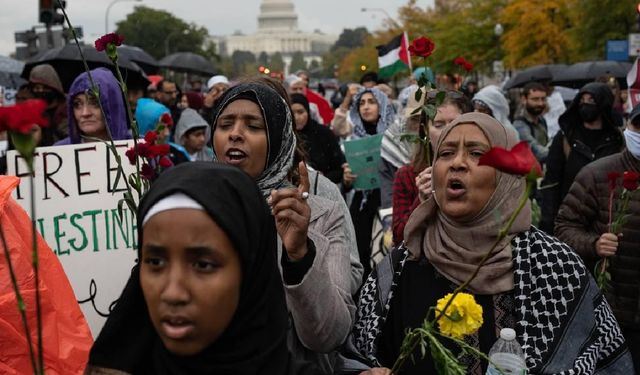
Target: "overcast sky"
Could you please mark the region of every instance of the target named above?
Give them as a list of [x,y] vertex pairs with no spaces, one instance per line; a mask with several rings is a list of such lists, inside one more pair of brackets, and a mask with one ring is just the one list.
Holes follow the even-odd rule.
[[[192,22],[207,28],[212,35],[227,35],[239,30],[246,34],[256,31],[260,0],[144,0],[137,2],[130,0],[119,0],[109,10],[109,31],[113,31],[116,22],[123,19],[132,11],[134,6],[140,4],[156,9],[163,9],[188,22]],[[339,34],[344,27],[353,28],[359,26],[364,26],[371,30],[381,27],[385,14],[381,11],[361,12],[362,7],[383,9],[393,17],[397,17],[397,9],[408,2],[405,0],[293,0],[298,16],[298,27],[306,32],[318,29],[324,32]],[[0,55],[8,55],[15,51],[14,32],[25,30],[36,24],[38,17],[38,0],[0,0]],[[85,41],[92,41],[104,33],[106,8],[114,0],[67,0],[67,11],[73,25],[84,27]],[[417,4],[422,7],[432,6],[434,0],[418,0]]]

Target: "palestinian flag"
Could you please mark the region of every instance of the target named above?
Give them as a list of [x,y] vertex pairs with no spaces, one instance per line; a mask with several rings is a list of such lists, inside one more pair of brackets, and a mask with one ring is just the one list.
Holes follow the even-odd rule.
[[376,47],[378,54],[378,63],[379,69],[378,74],[380,78],[388,78],[404,70],[410,70],[410,56],[408,50],[408,40],[405,32],[393,38],[390,42],[385,45],[380,45]]

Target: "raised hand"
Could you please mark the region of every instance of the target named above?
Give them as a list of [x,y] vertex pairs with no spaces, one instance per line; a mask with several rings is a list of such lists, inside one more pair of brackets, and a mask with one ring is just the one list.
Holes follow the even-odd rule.
[[416,176],[415,181],[417,187],[419,192],[419,198],[422,203],[429,198],[432,194],[432,182],[431,184],[432,176],[432,167],[428,167],[425,169]]
[[310,218],[310,208],[306,202],[310,185],[308,173],[305,163],[300,161],[298,168],[300,179],[300,185],[296,188],[285,188],[272,191],[268,201],[270,205],[275,219],[276,229],[283,243],[285,249],[289,258],[294,261],[302,259],[307,254],[307,235]]

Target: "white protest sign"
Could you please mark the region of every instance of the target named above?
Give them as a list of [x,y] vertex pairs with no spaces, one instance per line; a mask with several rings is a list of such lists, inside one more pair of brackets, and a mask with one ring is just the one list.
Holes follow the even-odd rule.
[[[133,215],[124,203],[122,220],[118,212],[118,202],[123,196],[126,187],[122,177],[116,183],[117,167],[116,159],[104,143],[86,143],[77,145],[47,147],[37,148],[34,160],[35,178],[34,176],[36,219],[38,230],[61,262],[74,290],[77,299],[95,338],[102,327],[110,310],[112,303],[118,299],[135,263],[137,240],[136,223]],[[22,158],[14,150],[7,153],[8,174],[21,177],[21,182],[12,196],[30,214],[30,181],[27,167]],[[124,154],[133,141],[119,141],[115,143],[127,176],[134,171]]]

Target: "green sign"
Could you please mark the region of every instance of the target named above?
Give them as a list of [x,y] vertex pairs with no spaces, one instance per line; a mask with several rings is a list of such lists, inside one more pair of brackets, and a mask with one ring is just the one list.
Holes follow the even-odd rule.
[[383,134],[371,136],[355,140],[348,141],[344,143],[345,156],[353,174],[358,177],[353,184],[354,188],[361,190],[371,190],[379,187],[379,181],[378,166],[380,158],[380,151]]

